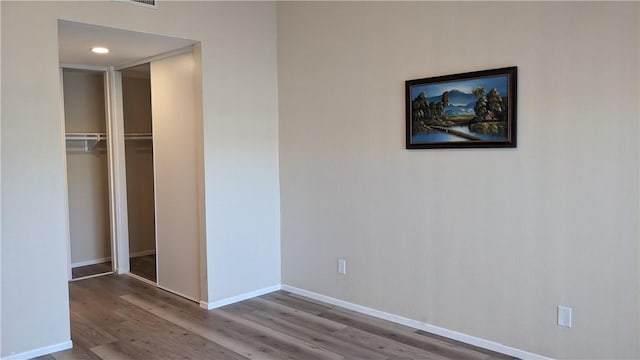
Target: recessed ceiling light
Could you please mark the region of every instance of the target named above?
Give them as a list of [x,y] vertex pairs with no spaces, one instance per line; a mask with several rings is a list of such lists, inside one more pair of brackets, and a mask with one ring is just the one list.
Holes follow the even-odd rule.
[[94,47],[90,49],[92,50],[91,51],[97,54],[104,54],[109,53],[109,49],[104,47]]

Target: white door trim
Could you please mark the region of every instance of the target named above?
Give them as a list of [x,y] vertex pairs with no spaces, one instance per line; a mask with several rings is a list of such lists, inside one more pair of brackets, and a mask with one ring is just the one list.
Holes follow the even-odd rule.
[[110,66],[105,75],[105,92],[107,99],[106,107],[107,127],[107,145],[109,188],[109,199],[111,223],[112,254],[114,271],[119,274],[128,273],[130,268],[129,257],[128,220],[126,176],[125,151],[124,144],[124,127],[122,97],[122,82],[121,73]]
[[71,245],[70,226],[69,202],[68,179],[66,142],[66,125],[64,99],[64,68],[61,66],[59,70],[60,80],[60,108],[61,134],[60,134],[62,145],[65,150],[63,153],[64,181],[64,189],[65,197],[64,195],[65,209],[65,236],[67,245],[66,249],[67,257],[67,276],[68,280],[72,279]]

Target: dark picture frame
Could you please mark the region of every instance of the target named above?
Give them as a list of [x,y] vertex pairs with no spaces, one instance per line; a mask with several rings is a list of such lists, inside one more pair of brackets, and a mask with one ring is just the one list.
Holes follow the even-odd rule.
[[516,136],[517,120],[517,66],[411,80],[405,81],[406,123],[406,149],[465,148],[512,148],[517,146]]

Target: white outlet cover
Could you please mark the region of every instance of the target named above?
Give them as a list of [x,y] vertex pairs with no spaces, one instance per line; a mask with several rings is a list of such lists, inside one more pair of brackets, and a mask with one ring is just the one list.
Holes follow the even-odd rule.
[[346,260],[344,259],[338,259],[338,273],[343,275],[346,274]]
[[557,314],[557,322],[559,326],[562,326],[570,328],[572,327],[572,310],[570,307],[560,306],[559,304]]

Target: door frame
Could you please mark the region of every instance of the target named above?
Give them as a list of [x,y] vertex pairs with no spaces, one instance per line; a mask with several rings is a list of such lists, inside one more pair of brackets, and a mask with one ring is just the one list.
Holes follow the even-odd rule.
[[[65,150],[63,153],[64,179],[65,203],[66,210],[65,215],[66,230],[65,234],[67,246],[66,248],[67,258],[67,276],[69,281],[107,274],[117,271],[117,241],[114,235],[113,206],[114,202],[111,182],[112,176],[111,162],[112,160],[111,149],[109,145],[111,136],[109,123],[110,119],[110,102],[108,101],[107,74],[108,68],[99,66],[59,63],[60,89],[60,107],[61,111],[60,115],[61,127],[61,137]],[[110,236],[112,271],[75,279],[73,279],[72,274],[71,243],[69,201],[68,164],[66,146],[66,121],[64,101],[64,69],[82,70],[91,72],[102,73],[103,77],[105,98],[105,114],[107,142],[107,171],[109,191]]]
[[108,151],[111,155],[109,159],[109,178],[110,192],[109,197],[111,220],[112,245],[113,251],[112,257],[115,271],[119,274],[130,273],[129,250],[128,217],[124,134],[124,123],[122,89],[122,79],[121,72],[109,67],[105,73],[105,95],[107,103],[106,109],[107,115],[107,141]]
[[[203,130],[202,72],[201,43],[197,42],[191,45],[128,63],[106,67],[59,63],[61,95],[60,100],[61,141],[66,150],[64,104],[63,68],[99,71],[104,73],[105,93],[106,138],[108,162],[109,205],[112,267],[114,273],[131,275],[143,281],[147,280],[130,274],[127,196],[126,189],[126,171],[124,137],[124,127],[121,70],[144,63],[186,53],[193,53],[196,63],[196,111],[197,127]],[[199,274],[200,292],[199,297],[200,305],[207,303],[209,298],[207,268],[206,224],[204,190],[204,140],[202,131],[196,140],[197,156],[196,163],[197,171],[199,260]],[[68,279],[72,281],[71,262],[71,244],[69,204],[68,200],[67,155],[65,150],[63,155],[66,211],[65,216],[66,224]],[[145,281],[151,284],[158,285],[150,281]]]
[[[114,95],[111,104],[111,126],[113,130],[112,140],[119,143],[113,144],[114,164],[113,178],[115,194],[114,199],[114,209],[118,209],[121,215],[126,213],[127,202],[126,193],[126,173],[124,137],[124,127],[122,77],[122,71],[140,65],[188,53],[193,55],[196,65],[196,94],[195,105],[197,123],[194,125],[202,130],[202,93],[200,80],[202,75],[201,62],[200,44],[196,43],[185,47],[110,67],[108,71],[112,86],[109,91]],[[157,278],[154,282],[130,272],[128,228],[127,219],[119,220],[121,224],[113,224],[116,228],[113,233],[116,234],[115,245],[122,263],[126,262],[126,271],[122,271],[118,268],[118,274],[125,273],[132,277],[199,303],[208,298],[206,279],[206,240],[204,206],[204,168],[203,139],[201,135],[196,141],[196,157],[198,204],[197,202],[198,214],[198,260],[199,269],[198,273],[199,295],[195,298],[164,287],[160,285],[158,253],[158,233],[157,208],[155,212],[156,274]],[[154,150],[154,185],[156,182],[156,159]],[[154,203],[157,203],[155,184],[154,186]]]

